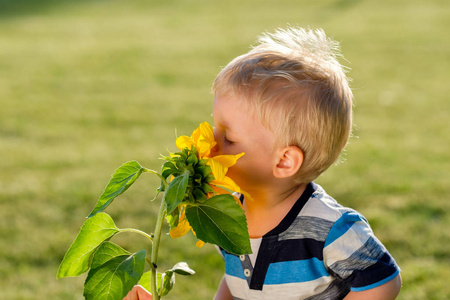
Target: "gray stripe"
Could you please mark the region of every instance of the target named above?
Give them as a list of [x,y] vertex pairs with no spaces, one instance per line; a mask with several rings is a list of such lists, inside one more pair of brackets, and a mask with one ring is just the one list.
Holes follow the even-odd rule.
[[333,300],[342,299],[349,293],[350,289],[350,285],[345,283],[346,282],[337,279],[330,283],[326,290],[319,294],[307,298],[304,300]]
[[[250,286],[251,280],[253,273],[253,268],[249,255],[243,255],[239,256],[239,258],[241,261],[241,265],[244,272],[244,275],[247,281],[249,288]],[[241,259],[244,258],[244,260]],[[249,274],[246,273],[249,272]]]
[[362,246],[351,255],[351,256],[344,260],[336,262],[329,267],[337,277],[344,279],[351,275],[355,270],[355,266],[358,266],[359,270],[363,270],[378,262],[380,258],[384,255],[385,251],[384,247],[381,246],[377,240],[372,237],[370,237],[363,246]]
[[308,216],[298,216],[289,228],[283,233],[279,235],[279,240],[300,239],[310,238],[319,241],[324,242],[333,224],[333,222],[320,218]]

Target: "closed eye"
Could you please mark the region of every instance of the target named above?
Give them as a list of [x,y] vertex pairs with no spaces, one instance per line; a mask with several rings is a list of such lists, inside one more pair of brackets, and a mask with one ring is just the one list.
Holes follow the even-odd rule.
[[230,140],[225,136],[224,137],[224,142],[229,145],[231,145],[235,144],[235,142]]

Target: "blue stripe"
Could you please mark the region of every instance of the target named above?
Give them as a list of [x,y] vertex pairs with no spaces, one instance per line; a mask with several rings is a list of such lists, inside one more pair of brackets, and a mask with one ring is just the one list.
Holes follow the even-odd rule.
[[382,280],[370,285],[362,287],[353,287],[352,286],[351,291],[359,292],[360,291],[364,291],[375,288],[384,284],[390,281],[396,277],[399,273],[401,271],[397,270],[395,273],[388,277]]
[[236,277],[243,279],[247,279],[246,278],[243,271],[241,262],[239,257],[234,255],[229,254],[222,250],[223,256],[224,254],[225,264],[225,273],[228,275]]
[[354,212],[347,212],[342,215],[335,223],[332,227],[326,239],[324,248],[325,247],[329,245],[342,236],[352,227],[354,223],[365,220],[358,213]]
[[269,265],[264,284],[278,284],[295,283],[311,281],[329,275],[324,265],[323,261],[319,260],[316,258],[311,259],[273,263]]

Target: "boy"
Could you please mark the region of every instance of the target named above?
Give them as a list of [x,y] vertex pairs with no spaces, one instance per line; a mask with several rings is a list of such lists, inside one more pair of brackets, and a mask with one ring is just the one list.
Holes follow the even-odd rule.
[[[215,129],[214,133],[217,144],[214,155],[246,153],[227,173],[240,187],[251,195],[253,200],[241,198],[247,219],[253,254],[237,256],[221,251],[225,261],[225,274],[215,299],[395,299],[402,285],[398,266],[382,244],[376,239],[365,219],[355,211],[341,206],[312,181],[338,159],[350,135],[352,123],[352,94],[342,67],[337,60],[338,44],[327,38],[322,30],[313,31],[294,28],[263,35],[258,46],[229,63],[218,75],[213,86],[215,96],[213,110]],[[137,296],[139,287],[132,290]]]
[[247,53],[233,60],[217,76],[213,88],[215,95],[213,113],[218,154],[246,153],[226,174],[253,197],[253,201],[243,199],[243,206],[246,213],[253,254],[238,257],[222,251],[225,261],[225,274],[215,299],[395,299],[401,286],[398,266],[384,247],[375,237],[365,219],[359,213],[341,206],[312,181],[337,160],[350,135],[352,119],[352,93],[343,69],[337,60],[339,44],[327,38],[322,30],[310,31],[293,28],[263,35],[259,40],[260,44]]

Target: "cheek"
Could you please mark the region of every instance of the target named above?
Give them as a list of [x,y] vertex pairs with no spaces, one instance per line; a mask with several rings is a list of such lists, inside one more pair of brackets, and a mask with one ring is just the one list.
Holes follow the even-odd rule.
[[254,185],[260,182],[264,182],[272,174],[268,162],[265,162],[258,159],[252,159],[248,157],[244,159],[245,155],[239,159],[235,165],[229,169],[227,175],[235,181],[239,186],[244,187],[249,184]]
[[249,176],[251,176],[247,173],[245,168],[238,164],[237,164],[228,169],[227,176],[229,177],[234,181],[235,181],[237,185],[244,189],[246,184],[250,181]]
[[247,168],[248,170],[248,165],[245,159],[244,160],[245,154],[244,156],[238,159],[235,165],[229,168],[227,174],[227,176],[231,177],[233,180],[237,180],[238,178],[245,177],[246,173]]

